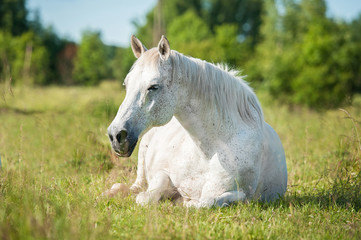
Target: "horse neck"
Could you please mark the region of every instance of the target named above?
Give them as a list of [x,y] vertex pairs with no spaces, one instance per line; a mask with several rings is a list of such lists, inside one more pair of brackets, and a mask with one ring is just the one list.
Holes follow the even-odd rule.
[[238,129],[244,128],[248,128],[247,124],[240,121],[237,122],[237,126],[235,126],[232,116],[225,115],[216,107],[209,107],[206,98],[201,98],[189,93],[192,91],[189,86],[182,85],[178,91],[178,106],[174,115],[191,136],[194,141],[203,151],[211,154],[216,150],[218,142],[227,142],[236,133]]
[[[200,143],[209,143],[214,142],[214,139],[227,141],[240,129],[245,129],[254,127],[258,128],[263,125],[263,115],[256,97],[250,88],[245,84],[239,81],[213,65],[197,59],[187,57],[174,51],[172,55],[173,61],[173,80],[178,83],[178,105],[175,115],[179,121],[196,141]],[[217,86],[217,84],[226,84],[223,86]],[[226,91],[221,93],[218,91]],[[219,95],[215,95],[217,91]],[[231,106],[224,106],[228,104]]]
[[180,105],[176,111],[175,116],[181,124],[186,130],[192,138],[197,145],[205,152],[209,152],[216,147],[212,145],[215,139],[225,138],[230,133],[230,129],[225,122],[222,122],[219,113],[212,111],[207,111],[205,105],[198,99],[189,99],[189,96],[183,96],[182,99],[188,99],[188,102]]

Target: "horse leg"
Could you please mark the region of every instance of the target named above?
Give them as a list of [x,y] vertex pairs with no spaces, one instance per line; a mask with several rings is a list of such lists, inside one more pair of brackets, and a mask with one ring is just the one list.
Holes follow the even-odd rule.
[[159,171],[159,172],[155,174],[151,181],[149,182],[147,191],[139,193],[136,198],[136,202],[141,205],[149,204],[150,203],[154,203],[160,200],[164,193],[165,193],[169,190],[172,189],[171,181],[169,177],[165,172],[161,171]]
[[[237,190],[224,191],[228,188],[229,189],[234,185],[231,177],[227,182],[223,182],[218,178],[214,178],[205,183],[202,189],[201,197],[197,200],[191,200],[187,202],[183,202],[186,207],[207,208],[215,206],[224,207],[229,205],[234,202],[240,201],[244,201],[247,197],[247,195],[242,188],[238,187]],[[248,194],[253,196],[253,190]]]
[[233,203],[241,201],[245,201],[246,197],[245,193],[241,191],[228,191],[230,192],[225,192],[220,195],[219,197],[213,198],[208,198],[207,200],[203,199],[197,200],[185,200],[184,202],[184,206],[189,207],[197,207],[195,208],[210,207],[215,206],[222,207],[226,207]]
[[137,177],[135,181],[130,188],[130,191],[133,193],[138,193],[143,189],[145,189],[146,183],[145,175],[144,170],[144,158],[142,159],[139,158],[138,161],[137,173]]
[[[209,182],[206,182],[202,189],[201,197],[198,199],[193,199],[189,200],[185,199],[184,204],[184,206],[188,207],[203,208],[209,208],[215,205],[217,196],[218,196],[223,192],[217,189],[220,189],[217,183],[218,182],[211,181],[207,181]],[[220,182],[219,180],[218,183]]]
[[145,170],[145,155],[147,148],[147,146],[143,146],[141,143],[139,150],[138,157],[137,173],[137,177],[135,181],[131,187],[130,186],[130,191],[133,193],[137,193],[141,192],[146,185]]
[[219,206],[220,207],[224,207],[228,206],[233,203],[241,201],[244,201],[246,198],[246,196],[244,192],[242,191],[228,191],[230,192],[225,192],[218,197],[216,198],[215,205]]

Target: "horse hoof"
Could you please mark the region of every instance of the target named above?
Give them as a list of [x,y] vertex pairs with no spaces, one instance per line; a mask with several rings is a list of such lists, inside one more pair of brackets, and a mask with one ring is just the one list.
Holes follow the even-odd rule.
[[118,183],[115,184],[108,190],[101,194],[102,197],[106,197],[111,198],[115,196],[119,193],[121,193],[121,196],[127,196],[130,192],[129,188],[124,184]]
[[134,184],[129,188],[129,189],[131,193],[135,194],[139,194],[137,193],[141,192],[142,189],[141,186]]

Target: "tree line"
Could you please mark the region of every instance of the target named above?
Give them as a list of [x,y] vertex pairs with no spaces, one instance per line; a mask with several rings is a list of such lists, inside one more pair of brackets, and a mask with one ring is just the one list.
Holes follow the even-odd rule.
[[15,85],[38,85],[42,86],[51,84],[74,85],[94,85],[107,78],[114,78],[112,63],[117,48],[113,46],[108,46],[103,43],[101,39],[101,33],[97,31],[84,31],[82,35],[82,39],[79,44],[58,36],[52,27],[44,27],[40,20],[39,14],[36,10],[29,21],[29,11],[26,7],[26,0],[0,0],[0,82],[9,82]]
[[[224,62],[235,68],[242,69],[247,81],[260,88],[264,88],[276,98],[290,104],[300,104],[315,108],[330,108],[351,103],[353,95],[361,91],[361,15],[350,22],[326,16],[327,6],[324,0],[158,0],[158,4],[147,14],[145,23],[135,22],[136,34],[147,47],[156,46],[161,34],[166,34],[171,43],[172,48],[186,54],[213,62]],[[50,28],[44,28],[36,16],[31,20],[27,19],[28,11],[25,6],[25,0],[0,0],[0,81],[10,80],[15,84],[63,84],[96,85],[103,79],[124,79],[135,59],[129,47],[124,48],[105,45],[102,41],[100,32],[92,31],[85,31],[79,44],[61,38]]]

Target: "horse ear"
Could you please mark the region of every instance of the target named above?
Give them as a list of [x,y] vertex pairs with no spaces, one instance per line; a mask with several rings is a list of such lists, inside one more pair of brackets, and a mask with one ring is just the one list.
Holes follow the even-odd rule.
[[162,35],[161,39],[158,45],[158,49],[160,56],[163,61],[165,61],[169,58],[171,51],[169,42],[167,38],[163,35]]
[[136,58],[139,58],[146,50],[147,52],[147,48],[142,44],[140,40],[133,35],[132,34],[131,41],[131,47]]

